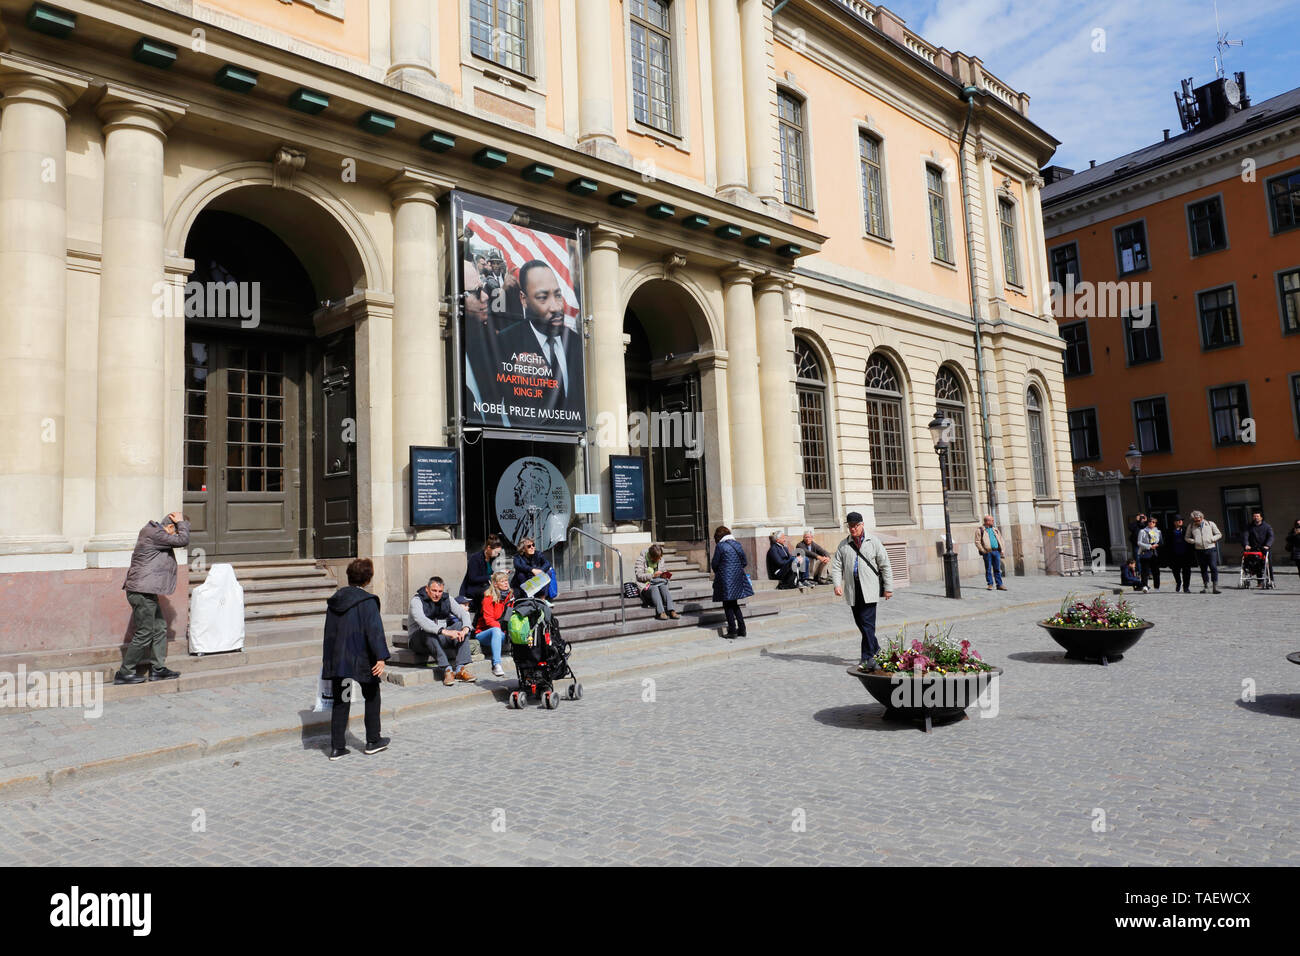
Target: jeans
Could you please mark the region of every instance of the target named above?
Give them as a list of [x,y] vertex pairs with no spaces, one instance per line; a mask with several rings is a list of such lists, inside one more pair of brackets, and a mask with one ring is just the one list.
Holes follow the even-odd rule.
[[485,655],[490,655],[493,665],[499,665],[501,661],[501,651],[504,639],[504,633],[500,627],[492,627],[479,632],[476,636]]
[[140,664],[147,661],[154,671],[164,668],[167,630],[157,595],[134,592],[127,592],[127,599],[132,609],[134,632],[132,639],[123,656],[122,671],[129,674],[134,673]]
[[855,622],[861,634],[861,644],[860,663],[876,657],[880,650],[876,635],[876,624],[877,606],[875,602],[868,603],[863,601],[859,592],[852,607]]
[[381,680],[377,678],[364,682],[349,680],[348,687],[344,690],[344,678],[333,678],[332,683],[333,703],[331,717],[331,738],[332,748],[336,750],[345,748],[346,729],[349,718],[351,696],[356,694],[356,688],[360,686],[365,705],[365,731],[367,744],[380,740],[380,688]]
[[1141,554],[1139,561],[1143,588],[1147,586],[1149,577],[1157,590],[1160,586],[1160,567],[1158,557],[1155,553],[1148,551]]
[[642,592],[641,596],[643,604],[654,607],[656,614],[663,614],[675,610],[669,587],[669,582],[661,577],[652,580]]
[[[468,636],[463,642],[442,634],[435,635],[420,631],[411,640],[410,649],[416,653],[435,656],[436,665],[442,669],[452,665],[456,671],[469,665],[472,655],[472,642]],[[455,651],[455,664],[449,660],[448,651]]]
[[1218,575],[1218,548],[1216,544],[1208,549],[1197,550],[1196,555],[1203,583],[1212,580],[1217,587]]
[[746,626],[738,600],[723,601],[723,607],[726,618],[728,632],[742,636],[746,636]]
[[991,586],[995,585],[1001,587],[1003,583],[1002,576],[1002,555],[1000,550],[990,550],[982,555],[986,574],[986,583]]

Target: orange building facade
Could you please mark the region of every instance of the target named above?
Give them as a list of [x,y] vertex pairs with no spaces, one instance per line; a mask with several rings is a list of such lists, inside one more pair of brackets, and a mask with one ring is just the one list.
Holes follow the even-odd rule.
[[[1285,534],[1300,513],[1300,89],[1249,106],[1246,100],[1215,123],[1205,122],[1189,131],[1078,174],[1048,169],[1043,204],[1049,271],[1056,286],[1053,305],[1066,346],[1065,382],[1079,512],[1095,548],[1105,548],[1116,561],[1130,548],[1128,526],[1137,511],[1156,516],[1167,529],[1175,514],[1201,510],[1224,531],[1223,560],[1239,559],[1243,527],[1257,508],[1278,533],[1279,561]],[[1141,500],[1123,459],[1131,442],[1141,451]]]

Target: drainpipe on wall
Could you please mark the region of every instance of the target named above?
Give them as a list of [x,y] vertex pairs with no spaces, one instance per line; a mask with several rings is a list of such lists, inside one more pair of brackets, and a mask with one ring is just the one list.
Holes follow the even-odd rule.
[[997,511],[991,436],[985,375],[985,368],[982,338],[982,323],[976,284],[974,251],[971,239],[972,227],[968,188],[967,169],[965,161],[965,146],[973,114],[974,100],[979,91],[974,85],[966,85],[958,95],[967,103],[966,116],[959,142],[959,160],[962,201],[965,220],[965,241],[968,259],[968,274],[970,289],[971,316],[973,321],[978,393],[981,413],[981,430],[984,447],[985,476],[989,512],[996,515]]

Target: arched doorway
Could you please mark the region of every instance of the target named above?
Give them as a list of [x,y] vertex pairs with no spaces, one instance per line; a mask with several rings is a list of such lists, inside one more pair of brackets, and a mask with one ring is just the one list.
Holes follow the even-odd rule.
[[341,300],[351,291],[352,275],[331,239],[338,228],[321,208],[302,195],[252,185],[220,195],[196,215],[185,239],[184,253],[195,265],[183,291],[185,333],[183,486],[185,511],[193,518],[192,547],[204,549],[208,560],[271,560],[348,557],[357,554],[357,432],[355,408],[355,344],[351,326],[321,333],[317,321],[331,300]]
[[703,347],[697,325],[703,321],[698,305],[684,289],[672,281],[659,279],[643,283],[630,298],[624,321],[629,443],[630,453],[645,458],[653,517],[651,533],[656,541],[692,544],[705,541],[708,523],[708,466],[704,433],[701,371],[695,362]]

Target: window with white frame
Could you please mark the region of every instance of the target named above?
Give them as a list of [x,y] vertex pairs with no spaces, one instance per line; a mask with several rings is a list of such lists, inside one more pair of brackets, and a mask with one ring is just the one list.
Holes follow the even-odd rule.
[[633,106],[635,121],[675,136],[672,17],[670,0],[628,0]]
[[859,151],[864,208],[865,228],[867,233],[882,239],[888,239],[888,229],[885,208],[884,175],[881,151],[881,140],[877,136],[862,130],[859,134]]
[[469,24],[471,54],[519,73],[528,74],[530,67],[528,52],[530,7],[529,0],[470,0]]
[[1020,277],[1017,248],[1016,209],[1014,202],[1005,198],[998,198],[998,212],[1005,278],[1008,284],[1019,287],[1023,284]]
[[1047,451],[1042,399],[1037,387],[1031,385],[1027,391],[1027,421],[1034,494],[1038,498],[1048,497],[1050,493],[1050,486],[1048,478]]
[[926,172],[928,203],[933,258],[952,264],[947,219],[947,190],[943,170],[939,167],[927,165]]
[[778,112],[781,168],[784,200],[787,204],[806,209],[810,208],[806,171],[807,160],[806,151],[805,104],[803,100],[791,93],[781,90],[778,94]]

